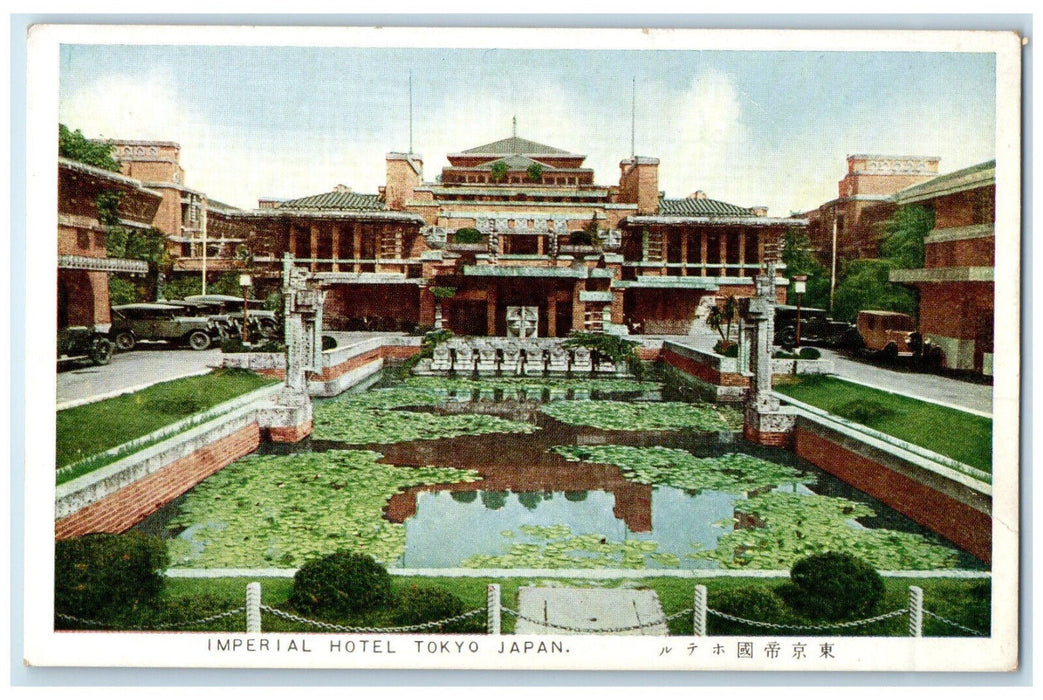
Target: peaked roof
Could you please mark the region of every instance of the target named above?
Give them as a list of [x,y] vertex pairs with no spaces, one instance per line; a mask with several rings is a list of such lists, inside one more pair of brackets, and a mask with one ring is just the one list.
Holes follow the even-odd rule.
[[748,216],[753,215],[753,209],[742,207],[721,201],[707,198],[686,198],[682,199],[660,199],[659,216]]
[[516,170],[524,170],[534,164],[538,165],[545,170],[554,170],[551,166],[528,157],[519,155],[512,155],[483,163],[475,168],[481,170],[491,170],[496,163],[504,163],[509,169]]
[[509,155],[513,154],[578,156],[579,155],[564,150],[515,136],[475,147],[462,151],[460,155]]
[[377,211],[383,211],[385,207],[377,194],[365,194],[343,191],[334,191],[326,193],[308,196],[279,203],[277,209],[323,209]]

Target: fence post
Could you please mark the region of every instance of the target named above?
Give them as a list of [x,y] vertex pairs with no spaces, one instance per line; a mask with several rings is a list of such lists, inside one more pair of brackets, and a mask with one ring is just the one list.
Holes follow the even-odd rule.
[[705,585],[695,585],[694,594],[693,632],[694,636],[706,636],[707,596],[707,589]]
[[487,633],[491,635],[501,635],[501,593],[499,584],[489,584],[487,590]]
[[261,584],[258,582],[252,582],[247,585],[246,594],[246,633],[261,633],[261,613],[260,609],[261,599]]
[[923,608],[923,592],[921,588],[916,586],[909,586],[909,636],[918,638],[922,636]]

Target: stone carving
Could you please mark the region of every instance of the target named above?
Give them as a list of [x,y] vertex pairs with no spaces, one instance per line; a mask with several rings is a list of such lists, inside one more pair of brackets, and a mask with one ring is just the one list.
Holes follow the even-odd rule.
[[592,362],[589,349],[582,347],[576,347],[573,352],[572,372],[575,374],[589,374],[592,370]]
[[559,374],[563,375],[567,373],[569,369],[569,353],[560,344],[556,344],[550,349],[549,356],[549,361],[547,367],[548,371],[552,374]]
[[506,376],[517,375],[520,370],[521,355],[519,346],[514,343],[507,343],[503,348],[503,355],[500,367],[500,373]]
[[538,334],[538,328],[539,310],[538,306],[506,306],[506,315],[507,337],[512,338],[535,338]]
[[479,374],[486,375],[495,375],[497,372],[497,367],[496,348],[487,343],[480,343],[477,347],[477,370]]

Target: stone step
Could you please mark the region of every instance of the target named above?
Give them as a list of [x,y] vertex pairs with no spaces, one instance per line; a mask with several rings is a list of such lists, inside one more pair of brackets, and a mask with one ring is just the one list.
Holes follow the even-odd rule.
[[515,634],[600,634],[665,636],[669,634],[663,611],[657,594],[654,590],[523,587],[519,589],[519,618],[516,623]]

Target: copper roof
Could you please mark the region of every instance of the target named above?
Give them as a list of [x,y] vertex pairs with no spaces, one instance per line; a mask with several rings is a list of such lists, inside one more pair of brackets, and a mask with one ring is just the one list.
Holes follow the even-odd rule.
[[717,200],[706,198],[687,198],[683,199],[660,199],[659,216],[753,216],[753,210]]
[[462,151],[460,155],[507,155],[514,154],[537,155],[557,155],[577,157],[579,155],[564,150],[518,137],[510,137]]
[[310,209],[333,210],[380,211],[384,211],[385,207],[376,194],[365,194],[343,191],[333,191],[280,202],[275,209]]

